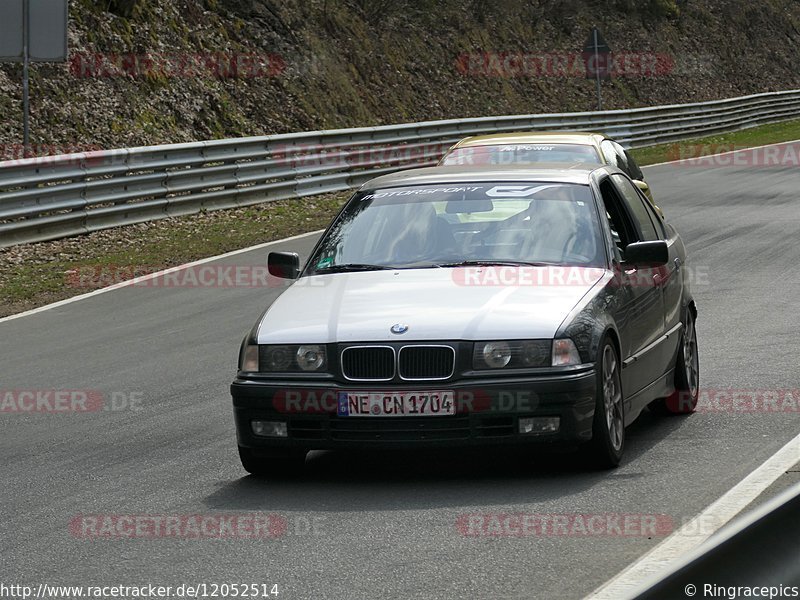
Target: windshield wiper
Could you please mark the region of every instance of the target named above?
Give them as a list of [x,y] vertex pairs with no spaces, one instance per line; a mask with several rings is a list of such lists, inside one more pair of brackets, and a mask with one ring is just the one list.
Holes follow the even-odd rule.
[[314,269],[314,273],[324,274],[327,273],[337,273],[353,271],[391,270],[395,268],[385,265],[381,265],[362,263],[347,263],[343,264],[333,265]]
[[486,259],[484,260],[467,260],[455,262],[443,263],[438,263],[432,266],[444,268],[452,267],[471,266],[531,266],[536,267],[555,266],[559,266],[558,263],[546,262],[525,261],[499,260]]

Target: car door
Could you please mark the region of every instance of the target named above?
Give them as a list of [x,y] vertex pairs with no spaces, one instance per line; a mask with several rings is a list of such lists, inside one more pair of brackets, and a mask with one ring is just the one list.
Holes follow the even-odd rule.
[[666,371],[673,361],[678,348],[679,335],[682,324],[682,312],[684,289],[682,268],[685,257],[685,250],[680,239],[674,229],[664,225],[663,221],[655,212],[652,206],[634,185],[626,177],[617,174],[611,176],[632,214],[642,226],[642,230],[646,238],[658,239],[668,241],[669,259],[666,265],[651,269],[653,276],[653,286],[662,295],[665,339],[660,342],[658,352],[661,356],[662,372]]
[[630,180],[623,175],[615,174],[600,180],[599,187],[612,230],[616,233],[618,254],[614,261],[614,268],[617,273],[619,289],[622,298],[616,318],[622,334],[626,337],[627,352],[622,355],[623,363],[622,378],[627,404],[637,394],[657,379],[663,372],[663,363],[661,343],[664,333],[664,295],[658,284],[660,280],[658,270],[650,267],[627,264],[624,259],[624,248],[631,243],[658,239],[657,232],[649,217],[642,222],[641,211],[634,211],[627,198],[631,190],[638,197],[638,193]]
[[664,343],[664,358],[667,365],[672,365],[677,352],[682,324],[685,289],[684,276],[686,253],[685,248],[675,229],[664,223],[663,219],[655,211],[652,205],[640,193],[637,201],[630,193],[630,202],[641,207],[642,214],[646,214],[650,217],[659,238],[668,242],[669,259],[666,265],[657,269],[659,275],[658,284],[664,297],[665,317],[665,332],[668,338]]

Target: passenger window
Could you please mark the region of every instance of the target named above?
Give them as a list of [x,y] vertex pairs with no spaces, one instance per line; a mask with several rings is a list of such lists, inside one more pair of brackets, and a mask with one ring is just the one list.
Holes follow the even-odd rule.
[[604,157],[607,163],[614,166],[620,167],[619,158],[610,140],[603,140],[600,145]]
[[632,177],[627,155],[622,147],[618,143],[611,141],[610,143],[617,157],[617,166],[624,172],[628,175]]
[[625,211],[622,200],[618,191],[609,179],[605,179],[600,184],[600,191],[611,231],[613,240],[619,251],[620,258],[624,257],[624,249],[631,243],[639,241],[638,234]]
[[610,176],[624,200],[631,214],[636,221],[642,234],[642,241],[654,241],[660,239],[659,231],[651,218],[650,213],[637,189],[631,181],[622,175],[617,174]]
[[629,175],[632,179],[637,180],[644,181],[644,175],[640,168],[632,156],[628,151],[623,149],[627,161],[628,167]]

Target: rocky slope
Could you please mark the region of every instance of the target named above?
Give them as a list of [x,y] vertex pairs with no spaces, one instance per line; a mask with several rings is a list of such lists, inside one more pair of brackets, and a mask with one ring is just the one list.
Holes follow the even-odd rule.
[[[632,72],[603,84],[607,109],[718,98],[800,86],[795,48],[800,44],[800,3],[790,0],[550,0],[166,0],[70,0],[70,63],[32,66],[32,140],[39,154],[86,148],[105,148],[317,129],[484,115],[594,109],[594,82],[580,75],[570,62],[582,48],[592,24],[599,26],[612,49],[634,56],[658,57],[658,68],[643,75]],[[0,155],[8,159],[18,155],[21,136],[21,68],[17,65],[0,66]],[[549,63],[542,67],[541,60],[567,60],[567,66]]]

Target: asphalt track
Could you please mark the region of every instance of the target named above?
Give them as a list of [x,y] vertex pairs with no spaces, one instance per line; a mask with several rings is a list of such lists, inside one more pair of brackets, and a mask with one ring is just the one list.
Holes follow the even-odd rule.
[[[472,513],[601,514],[665,515],[674,528],[700,512],[789,441],[800,431],[800,412],[733,410],[722,405],[686,418],[657,418],[647,412],[629,430],[625,463],[613,472],[588,472],[568,455],[517,456],[506,453],[361,454],[315,453],[307,460],[305,477],[297,481],[265,482],[246,475],[238,462],[228,390],[242,336],[280,288],[174,288],[129,286],[0,324],[2,390],[93,390],[138,408],[62,414],[0,413],[1,452],[0,584],[104,585],[261,583],[278,584],[281,598],[578,598],[586,595],[653,547],[666,535],[576,535],[464,536],[457,526],[459,516]],[[716,390],[800,390],[797,299],[800,295],[800,220],[797,166],[757,166],[745,158],[716,166],[667,164],[646,169],[656,198],[687,244],[695,277],[702,385],[708,396]],[[81,538],[68,525],[78,515],[232,515],[252,512],[277,514],[287,526],[275,539]],[[314,235],[223,258],[218,265],[263,265],[269,248],[309,252]]]

